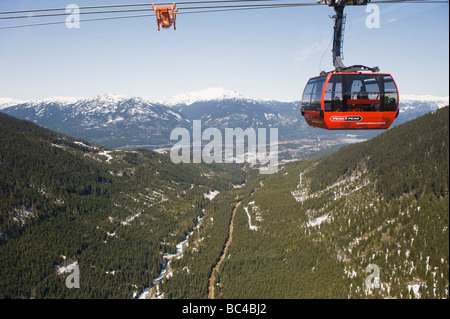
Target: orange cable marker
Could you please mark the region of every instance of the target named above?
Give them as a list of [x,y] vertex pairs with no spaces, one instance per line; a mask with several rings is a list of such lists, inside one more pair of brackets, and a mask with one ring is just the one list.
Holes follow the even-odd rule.
[[155,12],[157,21],[158,31],[160,31],[160,27],[167,29],[171,27],[172,25],[174,26],[174,30],[176,30],[176,14],[178,11],[175,3],[169,6],[162,6],[158,7],[157,5],[151,4],[152,8]]

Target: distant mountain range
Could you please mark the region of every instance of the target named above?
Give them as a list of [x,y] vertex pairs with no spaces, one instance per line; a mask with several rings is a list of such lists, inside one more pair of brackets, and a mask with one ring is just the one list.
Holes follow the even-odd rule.
[[[24,101],[8,98],[0,98],[0,111],[21,119],[25,119],[53,130],[113,148],[156,148],[169,146],[175,142],[170,140],[170,132],[177,127],[191,128],[192,120],[202,120],[202,128],[215,127],[221,129],[228,127],[235,128],[262,127],[266,128],[275,127],[279,129],[279,140],[284,141],[315,140],[322,145],[339,144],[368,139],[380,133],[380,131],[352,131],[330,132],[309,127],[300,115],[300,101],[282,101],[247,98],[235,91],[231,91],[220,88],[213,88],[200,91],[181,94],[165,101],[152,101],[147,99],[113,94],[104,94],[91,98],[77,98],[57,97],[34,101]],[[400,115],[393,125],[401,124],[448,105],[449,97],[421,96],[403,96],[400,102]]]
[[86,99],[66,98],[53,98],[16,104],[3,109],[3,112],[21,119],[25,119],[50,129],[66,134],[111,147],[122,147],[128,145],[139,146],[153,144],[157,145],[166,143],[172,129],[179,126],[185,126],[189,123],[180,113],[165,106],[145,99],[111,94],[105,94]]

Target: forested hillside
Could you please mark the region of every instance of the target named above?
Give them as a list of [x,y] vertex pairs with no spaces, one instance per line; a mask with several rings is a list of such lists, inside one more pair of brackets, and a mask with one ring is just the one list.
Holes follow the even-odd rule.
[[216,228],[229,225],[233,207],[237,207],[233,223],[232,241],[214,279],[214,298],[449,298],[449,199],[448,195],[449,175],[449,107],[390,130],[369,141],[344,147],[334,154],[319,159],[288,164],[275,174],[261,177],[217,200],[205,213],[206,222],[189,244],[182,258],[173,263],[174,275],[163,285],[167,297],[184,297],[207,298],[208,277],[222,252],[210,243]]
[[[407,298],[449,298],[449,108],[445,107],[388,131],[367,142],[346,147],[335,154],[322,159],[299,173],[302,179],[292,194],[308,215],[309,220],[304,229],[308,237],[325,243],[344,267],[345,276],[348,280],[348,297],[364,297],[368,295]],[[365,269],[371,263],[380,269],[380,289],[367,289],[364,281],[369,275]]]
[[[140,294],[161,271],[163,253],[175,253],[177,243],[181,242],[203,214],[203,210],[211,201],[203,196],[214,189],[221,192],[231,189],[233,184],[241,184],[248,176],[240,167],[219,165],[214,166],[173,164],[168,155],[143,150],[137,151],[115,151],[49,131],[33,124],[0,114],[0,298],[131,298]],[[68,289],[64,283],[68,274],[61,273],[64,266],[78,264],[80,272],[80,289]]]
[[[0,246],[0,298],[209,298],[430,298],[449,298],[449,107],[389,130],[368,141],[347,146],[330,155],[316,159],[285,164],[275,175],[261,175],[245,166],[189,164],[173,164],[168,155],[149,151],[121,151],[108,149],[46,130],[33,124],[0,114]],[[67,289],[65,267],[76,264],[80,271],[80,289]]]

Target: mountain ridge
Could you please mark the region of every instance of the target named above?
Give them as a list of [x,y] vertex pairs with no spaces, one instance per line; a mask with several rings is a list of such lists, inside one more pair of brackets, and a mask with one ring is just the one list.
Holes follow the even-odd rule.
[[[27,100],[8,97],[0,97],[0,110],[7,107],[19,104],[28,103],[53,102],[70,102],[74,103],[83,100],[89,100],[101,97],[113,97],[125,99],[130,99],[135,98],[145,100],[150,103],[172,106],[179,104],[184,104],[188,105],[197,102],[202,102],[214,100],[239,98],[238,99],[252,100],[268,102],[273,101],[285,103],[294,103],[299,101],[301,97],[300,94],[298,100],[290,100],[274,98],[272,99],[266,99],[250,97],[246,97],[237,91],[233,90],[228,90],[221,87],[214,87],[212,88],[207,88],[202,90],[180,93],[166,99],[162,99],[158,100],[129,95],[126,95],[114,93],[104,93],[91,97],[80,97],[58,96],[39,99],[33,99]],[[449,96],[441,96],[426,94],[401,94],[401,100],[431,102],[437,102],[441,108],[442,107],[449,104]]]
[[[155,149],[175,144],[170,139],[170,132],[177,127],[191,129],[193,120],[202,120],[202,124],[205,128],[212,127],[222,129],[228,127],[253,128],[266,127],[279,128],[279,140],[296,142],[283,148],[282,153],[289,159],[301,158],[317,149],[321,150],[353,141],[366,140],[380,133],[372,131],[353,131],[329,132],[312,128],[307,125],[299,111],[299,102],[256,99],[244,97],[240,93],[220,88],[213,88],[175,96],[170,102],[156,102],[149,99],[109,93],[101,94],[91,98],[51,98],[26,102],[14,105],[11,99],[0,100],[1,111],[18,118],[25,119],[59,132],[110,147],[127,149],[147,147]],[[400,113],[393,126],[403,123],[424,114],[439,109],[449,100],[445,97],[421,96],[406,96],[400,99]]]

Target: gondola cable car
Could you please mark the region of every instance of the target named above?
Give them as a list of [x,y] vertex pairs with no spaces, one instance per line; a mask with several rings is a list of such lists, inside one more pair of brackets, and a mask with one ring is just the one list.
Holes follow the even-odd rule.
[[387,73],[380,73],[378,67],[369,67],[361,65],[345,66],[342,60],[343,31],[345,20],[344,9],[345,5],[367,5],[368,0],[321,0],[333,7],[336,14],[333,18],[335,22],[333,44],[333,61],[334,71],[323,72],[318,76],[311,78],[304,89],[301,104],[301,112],[309,126],[331,130],[372,129],[387,129],[398,115],[399,96],[397,86],[392,76]]

